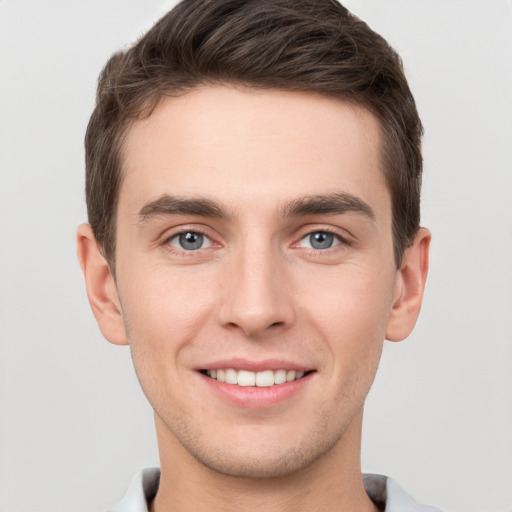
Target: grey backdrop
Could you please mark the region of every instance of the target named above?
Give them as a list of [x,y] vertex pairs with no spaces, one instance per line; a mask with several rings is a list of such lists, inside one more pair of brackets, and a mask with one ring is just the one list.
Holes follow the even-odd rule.
[[[86,217],[83,201],[83,134],[93,105],[96,76],[110,54],[142,33],[173,3],[160,0],[127,1],[0,0],[0,261],[1,467],[0,512],[81,512],[102,510],[122,496],[131,475],[142,466],[158,463],[151,413],[135,379],[127,348],[109,345],[102,338],[90,313],[74,249],[74,229]],[[426,128],[423,224],[433,231],[431,269],[422,315],[414,334],[402,344],[386,344],[381,367],[367,404],[363,448],[363,469],[391,475],[416,498],[454,512],[503,512],[512,510],[511,376],[512,250],[512,3],[508,0],[350,0],[345,3],[400,50]]]

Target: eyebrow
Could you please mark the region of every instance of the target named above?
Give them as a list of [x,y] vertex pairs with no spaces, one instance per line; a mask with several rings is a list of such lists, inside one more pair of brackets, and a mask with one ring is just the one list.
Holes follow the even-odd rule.
[[361,214],[367,217],[371,220],[375,220],[376,216],[370,205],[358,197],[349,193],[343,192],[335,193],[323,195],[316,195],[308,196],[294,200],[284,206],[282,210],[282,216],[289,217],[312,215],[331,214],[333,215],[351,213],[356,213]]
[[141,209],[138,214],[138,222],[143,223],[153,217],[165,215],[190,215],[217,218],[230,218],[228,212],[217,203],[209,199],[203,198],[182,198],[168,195],[164,195],[153,201],[146,203]]
[[[375,221],[375,214],[371,206],[357,196],[344,192],[306,196],[291,201],[283,205],[280,212],[282,217],[297,217],[309,215],[337,215],[349,213],[359,213]],[[205,198],[186,198],[171,196],[166,194],[155,200],[145,204],[138,213],[138,223],[144,223],[153,217],[169,215],[190,215],[223,219],[228,219],[232,217],[225,208],[215,201]]]

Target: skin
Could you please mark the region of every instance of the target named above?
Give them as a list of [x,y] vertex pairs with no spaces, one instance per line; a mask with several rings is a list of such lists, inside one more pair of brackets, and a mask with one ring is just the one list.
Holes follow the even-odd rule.
[[[391,224],[391,201],[380,165],[380,126],[370,112],[341,101],[296,92],[247,90],[219,86],[199,88],[181,97],[164,99],[149,118],[134,123],[124,145],[124,177],[120,192],[117,222],[116,281],[113,277],[87,224],[78,229],[78,252],[92,308],[104,336],[114,344],[130,344],[136,372],[155,414],[162,472],[161,483],[152,511],[221,510],[338,511],[377,510],[363,489],[360,466],[360,445],[363,403],[374,378],[385,338],[400,341],[411,332],[419,312],[428,265],[429,232],[421,229],[398,270],[394,263]],[[199,371],[236,357],[254,363],[277,360],[310,370],[300,387],[284,400],[247,407],[226,399],[212,389],[211,380]],[[205,244],[194,250],[181,248],[179,233],[201,233]],[[331,247],[312,248],[311,233],[333,233]],[[321,212],[319,196],[331,206]]]

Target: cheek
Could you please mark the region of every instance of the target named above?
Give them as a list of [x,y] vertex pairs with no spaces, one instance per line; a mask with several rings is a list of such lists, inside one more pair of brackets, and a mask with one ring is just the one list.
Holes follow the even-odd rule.
[[307,301],[303,306],[310,321],[328,343],[332,356],[331,360],[337,364],[350,365],[356,359],[368,357],[368,352],[374,351],[379,354],[385,337],[387,322],[391,307],[393,292],[393,277],[391,271],[378,276],[373,270],[369,272],[362,268],[346,267],[335,273],[331,272],[328,280],[315,279],[314,282],[326,282],[330,285],[314,291],[311,286],[308,293],[301,294]]
[[159,364],[178,357],[182,348],[193,343],[212,306],[211,292],[208,291],[207,279],[187,277],[186,273],[179,274],[171,272],[149,270],[142,276],[134,276],[126,282],[124,287],[120,282],[120,293],[124,321],[131,347],[140,355],[144,353]]
[[124,321],[130,347],[133,364],[142,389],[155,410],[164,416],[170,412],[166,410],[170,403],[179,408],[180,396],[171,399],[174,390],[181,389],[186,396],[187,376],[187,366],[184,362],[191,347],[204,337],[201,332],[210,314],[211,301],[206,293],[202,293],[197,287],[198,280],[189,280],[164,272],[148,271],[145,278],[133,275],[124,284],[120,282],[120,292]]

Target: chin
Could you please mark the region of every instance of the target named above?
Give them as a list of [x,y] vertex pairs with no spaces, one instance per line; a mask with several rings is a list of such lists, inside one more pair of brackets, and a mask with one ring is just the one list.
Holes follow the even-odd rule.
[[312,433],[304,432],[302,438],[296,436],[292,442],[290,435],[287,440],[280,437],[270,440],[268,433],[262,429],[258,438],[252,438],[252,442],[242,441],[236,437],[229,439],[217,440],[215,447],[194,442],[191,438],[179,440],[185,450],[197,461],[209,469],[219,474],[236,478],[267,479],[283,478],[297,473],[307,468],[315,462],[328,454],[338,443],[343,436],[344,430],[336,432],[325,432],[321,428]]
[[286,477],[301,471],[306,468],[323,455],[323,453],[309,453],[291,448],[277,456],[268,457],[248,456],[234,456],[224,453],[209,454],[210,456],[198,459],[203,465],[219,474],[236,478],[265,479],[273,479]]

